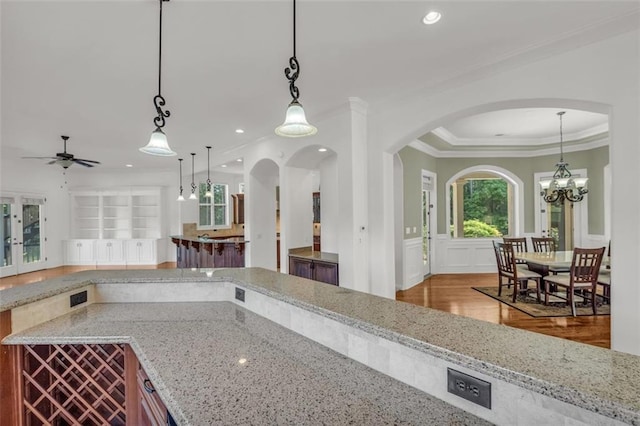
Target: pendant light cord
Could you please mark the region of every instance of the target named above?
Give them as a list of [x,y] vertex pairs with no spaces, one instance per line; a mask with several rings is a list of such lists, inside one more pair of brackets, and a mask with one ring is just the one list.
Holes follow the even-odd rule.
[[293,0],[293,56],[289,60],[289,67],[285,68],[284,72],[286,77],[289,81],[289,87],[290,93],[294,102],[297,102],[300,94],[298,88],[295,83],[299,75],[299,65],[298,61],[296,57],[296,0]]
[[162,6],[163,0],[158,0],[160,1],[159,14],[159,48],[158,75],[158,96],[161,96],[161,77],[162,49]]
[[558,114],[560,118],[560,146],[561,156],[560,161],[563,162],[564,162],[563,157],[563,133],[562,116],[563,116],[565,112],[563,111],[564,112],[559,112]]
[[194,159],[196,154],[195,153],[191,153],[192,159],[192,181],[191,183],[192,193],[195,193],[196,185],[195,186],[194,175]]
[[162,5],[164,1],[170,1],[168,0],[159,0],[160,5],[159,10],[159,40],[158,73],[158,93],[153,99],[156,110],[158,115],[154,119],[154,123],[160,130],[165,124],[165,118],[170,116],[170,111],[163,111],[162,108],[166,102],[161,93],[161,75],[162,53]]

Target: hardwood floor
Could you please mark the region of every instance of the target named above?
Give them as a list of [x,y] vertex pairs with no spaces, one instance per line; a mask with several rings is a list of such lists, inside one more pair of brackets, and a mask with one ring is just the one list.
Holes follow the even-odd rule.
[[[472,289],[473,286],[495,286],[497,282],[496,274],[444,274],[430,277],[411,289],[395,293],[397,300],[486,321],[603,347],[610,348],[610,316],[534,318],[478,292]],[[3,289],[38,281],[83,270],[108,269],[124,269],[122,266],[105,267],[83,266],[64,266],[0,279],[0,289]],[[137,266],[130,269],[155,269],[176,268],[175,262],[168,262],[157,266],[141,267]]]
[[396,300],[410,303],[494,323],[500,324],[606,348],[610,348],[610,316],[605,316],[534,318],[472,289],[475,286],[497,286],[497,277],[495,273],[489,274],[450,274],[436,275],[425,279],[422,283],[405,291],[397,291]]

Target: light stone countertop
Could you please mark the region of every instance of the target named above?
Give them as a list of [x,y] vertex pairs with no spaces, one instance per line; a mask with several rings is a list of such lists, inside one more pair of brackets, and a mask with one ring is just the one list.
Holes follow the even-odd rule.
[[176,422],[181,425],[221,424],[226,425],[267,424],[290,425],[313,424],[348,425],[423,425],[427,424],[468,425],[489,425],[489,423],[418,390],[384,375],[229,302],[203,303],[156,303],[94,304],[10,337],[12,343],[46,344],[101,343],[129,343]]
[[228,280],[269,296],[333,319],[348,325],[483,373],[487,375],[627,423],[640,426],[640,357],[504,326],[480,321],[349,290],[259,268],[230,268],[215,270],[211,279],[204,274],[189,270],[97,271],[79,273],[47,282],[22,286],[0,292],[0,310],[37,300],[44,294],[58,293],[88,283],[156,282]]

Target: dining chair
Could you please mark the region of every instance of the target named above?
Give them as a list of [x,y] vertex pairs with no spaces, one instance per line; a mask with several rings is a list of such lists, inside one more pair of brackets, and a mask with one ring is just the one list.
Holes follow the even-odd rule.
[[[557,251],[556,241],[551,237],[531,237],[534,252],[544,253],[548,253]],[[570,267],[553,266],[548,268],[550,273],[554,274],[563,273],[569,272]]]
[[[514,252],[523,253],[528,251],[527,242],[526,237],[503,237],[503,243],[512,245]],[[525,264],[528,263],[524,260],[516,259],[516,264]]]
[[551,252],[556,252],[556,244],[554,239],[550,237],[531,237],[532,244],[533,246],[534,252],[546,253]]
[[[544,303],[549,304],[549,294],[562,299],[571,306],[572,315],[576,317],[575,298],[576,296],[575,291],[581,291],[583,300],[585,299],[585,293],[590,291],[591,299],[591,304],[594,316],[597,312],[596,301],[596,293],[599,271],[605,249],[605,247],[591,249],[581,248],[574,248],[571,267],[568,275],[550,275],[544,278]],[[554,292],[550,290],[553,284],[558,290]],[[560,290],[561,288],[565,289],[565,293],[564,298]]]
[[[499,283],[498,296],[501,296],[502,287],[506,285],[509,286],[513,284],[512,302],[516,302],[516,297],[519,292],[527,293],[532,290],[528,286],[528,281],[534,281],[536,284],[536,291],[537,301],[541,302],[541,275],[535,272],[523,269],[517,267],[514,252],[514,246],[510,244],[493,241],[494,250],[496,258],[498,270],[498,279]],[[503,283],[503,278],[507,278],[507,282]]]

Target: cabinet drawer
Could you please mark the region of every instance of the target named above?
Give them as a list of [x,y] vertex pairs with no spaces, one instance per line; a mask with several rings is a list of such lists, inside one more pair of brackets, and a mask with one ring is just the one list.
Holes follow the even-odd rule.
[[159,426],[167,424],[167,409],[163,402],[158,395],[147,375],[142,368],[139,368],[137,373],[138,393],[140,397],[140,407],[138,424],[141,425]]

